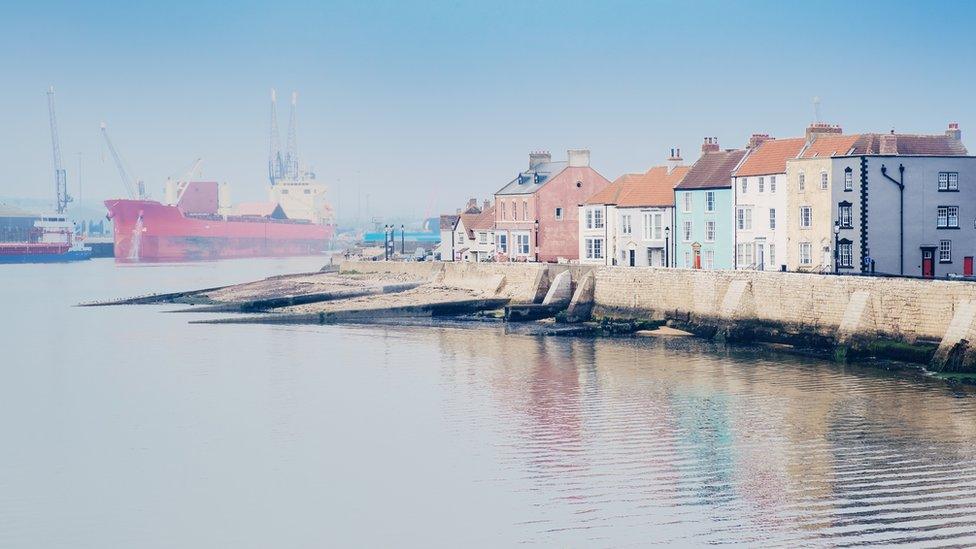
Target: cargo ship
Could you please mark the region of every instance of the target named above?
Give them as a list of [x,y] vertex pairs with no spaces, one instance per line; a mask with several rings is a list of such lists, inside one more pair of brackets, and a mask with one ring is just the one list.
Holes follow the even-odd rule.
[[219,198],[228,194],[227,186],[210,181],[192,181],[180,190],[179,198],[169,205],[151,200],[117,199],[104,201],[114,230],[114,256],[119,261],[184,261],[252,257],[295,256],[320,254],[327,250],[333,235],[333,225],[328,222],[329,207],[315,198],[324,194],[324,187],[309,181],[278,182],[271,190],[272,197],[289,197],[292,193],[307,200],[293,201],[288,199],[258,203],[242,204],[231,208],[221,203]]
[[268,201],[230,206],[228,185],[210,181],[190,181],[199,163],[199,159],[186,177],[166,182],[164,203],[143,197],[104,201],[114,232],[114,254],[117,261],[185,261],[233,258],[316,255],[325,252],[331,244],[334,232],[332,209],[326,201],[326,186],[316,181],[314,172],[301,165],[297,153],[295,134],[295,112],[297,95],[293,94],[287,150],[283,155],[279,148],[275,93],[272,89],[271,118],[271,149],[268,162],[269,174]]
[[[21,263],[50,263],[89,260],[93,252],[74,237],[74,225],[63,215],[53,214],[38,217],[32,221],[29,227],[20,238],[0,242],[0,264]],[[4,226],[5,234],[11,227]],[[7,216],[7,219],[17,219],[12,216]]]

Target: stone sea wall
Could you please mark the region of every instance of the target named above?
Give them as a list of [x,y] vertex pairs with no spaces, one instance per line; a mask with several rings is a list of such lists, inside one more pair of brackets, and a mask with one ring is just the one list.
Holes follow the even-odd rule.
[[517,302],[542,302],[551,281],[561,272],[570,271],[573,291],[591,301],[594,318],[666,320],[731,338],[807,343],[814,346],[861,347],[883,340],[913,345],[938,345],[932,361],[936,367],[954,370],[972,370],[976,364],[976,283],[965,281],[929,280],[750,271],[715,271],[630,267],[588,267],[540,264],[345,262],[340,269],[364,272],[411,272],[438,283],[487,291],[497,288],[497,294]]

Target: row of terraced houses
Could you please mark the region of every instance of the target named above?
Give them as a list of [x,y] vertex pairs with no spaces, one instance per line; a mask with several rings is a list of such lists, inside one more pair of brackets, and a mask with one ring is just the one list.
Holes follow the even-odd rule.
[[895,274],[921,276],[972,275],[976,243],[976,157],[968,155],[957,124],[950,124],[944,133],[927,135],[884,133],[845,134],[839,126],[815,122],[800,137],[778,138],[755,133],[743,148],[721,149],[717,137],[704,137],[698,160],[686,167],[678,149],[672,149],[665,162],[642,173],[625,174],[611,182],[591,167],[589,150],[568,150],[566,161],[553,161],[549,152],[531,152],[528,166],[480,206],[474,200],[455,214],[441,216],[441,258],[450,261],[529,261],[703,269],[738,269]]

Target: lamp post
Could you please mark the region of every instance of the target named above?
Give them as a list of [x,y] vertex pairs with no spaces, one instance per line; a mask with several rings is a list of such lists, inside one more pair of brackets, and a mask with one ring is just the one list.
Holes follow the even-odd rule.
[[837,274],[839,273],[839,236],[840,228],[839,221],[835,220],[833,228],[834,238],[834,273]]
[[665,248],[664,252],[665,266],[669,268],[671,267],[669,254],[670,248],[669,242],[670,232],[670,227],[666,226],[664,229],[665,239]]
[[405,229],[403,224],[401,224],[401,254],[405,256]]
[[389,260],[388,233],[388,225],[384,225],[383,229],[384,237],[384,260],[387,261]]
[[537,263],[539,260],[539,253],[538,249],[539,243],[539,221],[535,220],[534,224],[535,238],[534,250],[535,260]]

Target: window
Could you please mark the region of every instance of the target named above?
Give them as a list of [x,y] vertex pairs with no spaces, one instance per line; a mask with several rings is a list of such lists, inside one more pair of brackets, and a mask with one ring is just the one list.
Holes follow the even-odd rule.
[[505,202],[501,202],[501,210],[500,212],[501,220],[506,220],[507,218],[507,205]]
[[527,255],[529,252],[529,233],[521,233],[516,235],[516,253],[523,255]]
[[939,206],[937,212],[937,228],[959,228],[958,219],[958,206]]
[[504,254],[508,252],[507,245],[507,234],[499,234],[497,237],[497,252]]
[[645,213],[643,217],[644,221],[643,236],[643,240],[660,240],[663,238],[662,233],[662,220],[663,218],[662,213]]
[[958,172],[939,172],[938,187],[938,191],[958,191]]
[[753,260],[753,244],[751,243],[742,243],[736,244],[736,266],[741,269],[752,266]]
[[740,178],[741,192],[743,194],[747,193],[748,187],[748,179],[746,178]]
[[556,209],[555,207],[555,220],[562,220],[563,216],[563,210],[561,207],[557,207]]
[[586,259],[603,259],[603,238],[586,238],[585,241]]
[[939,263],[951,263],[951,240],[940,240],[939,245]]
[[764,192],[764,177],[759,177],[758,180],[758,192],[760,193]]
[[716,222],[713,220],[709,220],[705,222],[705,240],[708,242],[714,242],[715,238],[715,232]]
[[853,227],[852,222],[852,204],[845,202],[841,202],[838,207],[838,219],[840,228],[849,229]]
[[706,199],[706,212],[715,212],[715,191],[706,191],[705,195]]
[[851,168],[845,168],[844,177],[844,191],[853,191],[853,174]]
[[825,171],[820,173],[820,187],[823,191],[828,189],[828,175]]
[[776,227],[776,212],[775,208],[770,208],[769,211],[769,229],[775,229]]
[[629,215],[621,215],[621,229],[622,233],[628,235],[632,233],[632,229],[631,216]]
[[801,206],[800,211],[800,229],[807,229],[811,227],[812,221],[812,207],[808,206]]
[[692,239],[692,222],[687,220],[683,222],[683,240],[686,242],[690,242]]
[[690,268],[691,266],[691,260],[690,258],[691,256],[689,251],[685,251],[684,254],[684,267],[686,268]]
[[752,210],[751,207],[739,207],[736,214],[737,224],[737,228],[740,230],[751,230],[751,222],[752,218],[751,214]]
[[770,192],[775,194],[776,190],[776,176],[771,176],[770,179]]
[[683,211],[687,213],[692,211],[692,194],[689,192],[685,192],[683,195]]
[[593,228],[599,229],[604,227],[603,214],[602,209],[593,209]]
[[799,245],[799,261],[800,265],[812,265],[812,248],[810,242],[800,242]]
[[846,239],[841,241],[840,240],[838,247],[839,267],[846,268],[853,268],[853,252],[852,243]]
[[593,228],[593,209],[587,209],[585,213],[585,226],[588,230]]
[[487,244],[488,242],[488,236],[486,232],[479,232],[478,235],[478,240],[479,244]]
[[705,250],[703,253],[703,268],[710,270],[714,268],[714,250]]
[[523,207],[522,211],[522,215],[523,221],[527,220],[528,216],[528,212],[527,201],[523,201],[522,205]]
[[464,231],[462,230],[461,232],[457,232],[456,235],[457,244],[459,245],[463,245],[465,241]]
[[311,194],[311,190],[309,189],[305,189],[304,192],[304,194]]
[[802,193],[805,189],[805,174],[801,171],[798,176],[798,190]]
[[775,244],[770,243],[768,247],[769,249],[768,264],[772,266],[775,266],[776,262],[775,257]]

